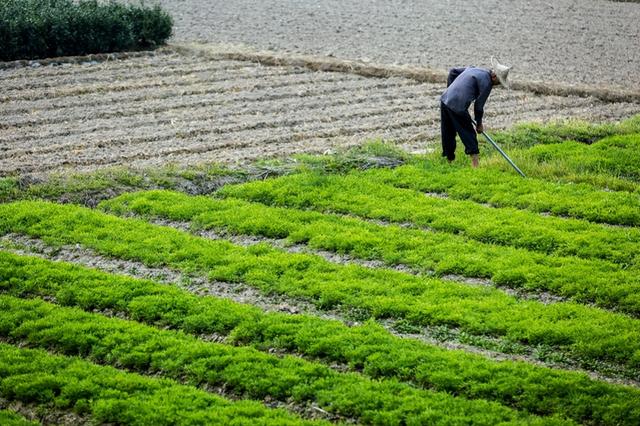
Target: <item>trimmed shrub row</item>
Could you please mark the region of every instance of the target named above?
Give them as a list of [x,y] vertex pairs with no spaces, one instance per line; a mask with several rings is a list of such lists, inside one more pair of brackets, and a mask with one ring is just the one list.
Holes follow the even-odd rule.
[[163,44],[172,35],[172,18],[157,5],[151,8],[140,6],[119,4],[115,2],[103,3],[96,0],[82,0],[78,2],[71,0],[3,0],[0,5],[0,60],[4,61],[62,56],[67,56],[154,48]]

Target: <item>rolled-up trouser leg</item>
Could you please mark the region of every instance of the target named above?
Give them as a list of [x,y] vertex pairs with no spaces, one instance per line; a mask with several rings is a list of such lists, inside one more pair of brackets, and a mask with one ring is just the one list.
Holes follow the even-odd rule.
[[442,156],[448,158],[448,160],[455,160],[455,155],[456,143],[455,139],[456,135],[456,129],[452,119],[452,113],[442,102],[440,106],[441,110],[441,128],[442,150]]
[[470,155],[479,154],[477,135],[470,116],[468,112],[460,114],[450,111],[451,118],[456,131],[459,135],[465,147],[465,154]]

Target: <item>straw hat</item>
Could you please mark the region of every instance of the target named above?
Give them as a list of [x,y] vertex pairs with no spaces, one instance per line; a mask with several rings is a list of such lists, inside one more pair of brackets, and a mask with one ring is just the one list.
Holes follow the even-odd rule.
[[501,64],[492,56],[491,59],[491,64],[494,71],[501,85],[508,89],[511,87],[508,80],[508,74],[511,68]]

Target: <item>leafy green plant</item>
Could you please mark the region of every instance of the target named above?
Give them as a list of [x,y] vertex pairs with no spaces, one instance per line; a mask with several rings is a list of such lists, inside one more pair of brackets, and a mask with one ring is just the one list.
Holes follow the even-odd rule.
[[59,409],[70,410],[82,415],[90,414],[93,422],[100,423],[143,425],[153,424],[162,425],[185,424],[238,424],[251,425],[257,423],[278,425],[285,424],[290,425],[323,423],[303,420],[283,410],[269,409],[262,404],[254,401],[230,401],[191,386],[182,385],[167,379],[157,379],[120,371],[112,367],[99,366],[77,358],[51,355],[43,350],[23,349],[0,343],[0,396],[10,401],[17,401],[45,408],[53,406]]
[[594,123],[578,120],[560,120],[546,124],[534,123],[528,123],[518,124],[512,129],[495,133],[497,138],[509,146],[526,148],[543,144],[555,144],[567,141],[576,141],[586,144],[590,144],[609,136],[636,133],[640,133],[640,115],[636,115],[619,123]]
[[[617,270],[609,265],[570,258],[561,258],[471,241],[459,236],[426,232],[394,226],[381,226],[356,219],[315,212],[265,206],[236,199],[221,200],[205,197],[191,197],[178,193],[152,191],[123,195],[100,205],[104,210],[121,215],[135,214],[179,221],[191,221],[194,228],[219,229],[236,234],[260,235],[272,238],[285,238],[292,243],[305,243],[314,248],[349,254],[357,258],[383,260],[387,265],[403,264],[424,272],[435,270],[437,274],[458,274],[473,277],[490,277],[500,280],[501,284],[515,287],[544,288],[563,294],[563,285],[575,292],[577,288],[575,281],[580,279],[585,286],[598,282],[607,284],[608,290],[600,290],[599,295],[604,301],[607,292],[614,292],[616,279],[621,283],[620,287],[631,289],[630,278],[634,273]],[[612,254],[622,247],[638,247],[622,235],[619,248],[611,244]],[[605,240],[615,237],[615,233],[601,233]],[[631,253],[625,252],[621,256],[636,256],[635,249]],[[601,243],[598,249],[607,250],[607,244]],[[616,292],[616,298],[624,293]]]
[[[596,156],[589,156],[586,163],[579,162],[573,154],[567,157],[561,155],[548,157],[543,161],[531,155],[529,148],[545,150],[542,146],[550,144],[558,147],[566,143],[582,147],[582,155],[577,151],[572,153],[582,156],[586,153],[598,154],[598,148],[590,149],[588,145],[606,145],[608,137],[621,137],[637,143],[640,133],[640,114],[618,123],[595,124],[572,120],[546,124],[521,124],[510,130],[495,133],[496,140],[508,150],[510,155],[528,176],[556,182],[575,183],[583,183],[607,190],[640,192],[637,178],[633,178],[633,164],[629,164],[629,160],[638,156],[632,152],[630,158],[623,157],[621,150],[615,149],[606,152],[605,157],[619,162],[606,165],[599,161]],[[509,167],[499,155],[493,155],[490,150],[488,158],[482,163],[491,168],[509,172]],[[589,160],[595,160],[594,164]]]
[[537,419],[484,400],[468,400],[451,396],[446,393],[415,389],[392,379],[374,381],[356,373],[338,373],[327,367],[291,356],[277,357],[249,348],[202,342],[178,332],[159,330],[133,322],[86,313],[76,309],[59,307],[37,300],[22,300],[9,296],[0,296],[0,333],[13,340],[60,351],[66,354],[85,356],[102,363],[106,362],[129,370],[159,374],[192,383],[213,386],[225,386],[228,390],[246,398],[263,399],[268,397],[285,402],[291,400],[301,404],[315,402],[336,414],[356,418],[366,423],[383,423],[385,419],[394,419],[395,423],[423,423],[425,406],[429,408],[438,424],[469,422],[481,424],[494,424],[501,422],[552,424],[563,424],[560,419]]
[[161,265],[188,271],[200,271],[215,280],[246,283],[264,292],[308,299],[324,310],[338,307],[368,310],[373,317],[405,319],[417,325],[445,325],[458,327],[472,334],[504,336],[515,341],[556,346],[583,358],[601,358],[631,368],[640,368],[640,337],[636,320],[627,316],[570,303],[543,304],[538,302],[518,300],[496,289],[476,287],[390,271],[374,270],[365,267],[336,265],[315,256],[300,254],[287,254],[264,245],[242,248],[225,241],[213,241],[195,237],[181,231],[149,224],[139,220],[119,218],[76,206],[62,206],[44,202],[19,202],[0,205],[0,233],[17,232],[40,238],[52,245],[81,244],[106,255],[143,262],[148,265]]
[[526,153],[528,158],[538,166],[560,169],[569,169],[578,173],[603,174],[634,182],[640,187],[640,173],[638,166],[640,159],[640,134],[609,136],[590,145],[586,145],[578,142],[569,141],[559,144],[540,145],[533,147]]
[[34,421],[30,421],[24,417],[17,413],[10,410],[0,410],[0,424],[7,426],[32,426],[40,424],[40,423]]
[[[640,285],[640,276],[633,270],[626,271],[611,263],[597,260],[599,256],[612,258],[617,250],[616,243],[606,244],[607,240],[617,240],[623,245],[638,246],[637,230],[617,231],[583,221],[546,217],[513,209],[498,209],[482,206],[472,202],[428,197],[417,191],[391,187],[363,177],[357,172],[345,176],[302,174],[223,188],[219,193],[227,197],[235,197],[274,206],[283,206],[293,209],[307,209],[353,215],[368,219],[380,219],[400,224],[408,223],[443,231],[439,242],[449,245],[449,250],[444,249],[433,253],[449,260],[449,264],[441,262],[439,268],[473,276],[491,276],[494,282],[500,285],[541,289],[580,301],[585,301],[635,314],[640,312],[636,290]],[[446,234],[458,234],[488,245],[478,251],[483,259],[459,259],[457,251],[452,249],[453,242],[464,241]],[[489,245],[505,245],[525,248],[530,252],[511,252],[507,262],[521,261],[523,267],[489,266],[503,261],[501,257],[490,259],[482,253],[497,252]],[[631,256],[620,262],[623,267],[637,264],[635,249],[628,253],[621,253],[622,257]],[[541,270],[531,263],[540,262],[552,267]],[[534,252],[556,255],[543,259]],[[589,259],[576,259],[572,256],[580,255]]]
[[[310,316],[263,312],[252,306],[212,297],[195,296],[177,288],[148,281],[113,275],[73,265],[0,252],[0,291],[24,298],[34,297],[51,298],[66,306],[76,306],[88,311],[108,310],[157,327],[182,330],[195,335],[216,333],[236,344],[249,344],[264,351],[276,349],[324,361],[328,364],[346,364],[372,378],[395,378],[424,388],[447,392],[473,399],[487,399],[535,414],[565,416],[580,422],[592,422],[602,424],[635,424],[640,416],[639,392],[635,389],[593,380],[583,374],[549,369],[521,362],[508,361],[496,362],[477,355],[443,349],[413,340],[394,337],[374,323],[368,322],[360,326],[350,327],[338,322]],[[579,401],[564,398],[568,391],[582,396]],[[528,395],[526,399],[513,399],[513,394]],[[54,321],[47,325],[53,327],[67,321]],[[402,326],[417,330],[408,321]],[[5,326],[5,331],[15,330],[15,326]],[[26,316],[32,310],[24,310]]]
[[[493,168],[482,168],[475,170],[468,168],[453,168],[441,163],[432,161],[426,161],[389,170],[377,169],[364,174],[361,178],[398,187],[433,193],[441,193],[458,200],[469,200],[481,203],[488,203],[496,207],[511,207],[556,215],[588,220],[593,222],[635,226],[640,224],[640,195],[636,193],[605,191],[587,184],[566,184],[531,178],[524,179],[509,172],[502,172]],[[541,145],[530,150],[532,157],[534,152],[543,152],[554,149],[555,145]],[[598,227],[584,224],[582,229],[598,229]],[[567,157],[553,155],[552,158],[564,159],[559,161],[569,161]],[[613,229],[614,233],[621,234],[625,231]]]

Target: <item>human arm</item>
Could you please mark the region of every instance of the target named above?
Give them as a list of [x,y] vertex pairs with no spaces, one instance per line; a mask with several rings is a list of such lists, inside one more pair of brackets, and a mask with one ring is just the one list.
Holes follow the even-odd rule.
[[474,112],[475,120],[477,124],[476,127],[480,134],[483,128],[482,121],[484,113],[484,106],[490,94],[492,87],[492,83],[489,75],[488,79],[482,78],[475,78],[478,85],[478,92],[479,94],[474,103]]

